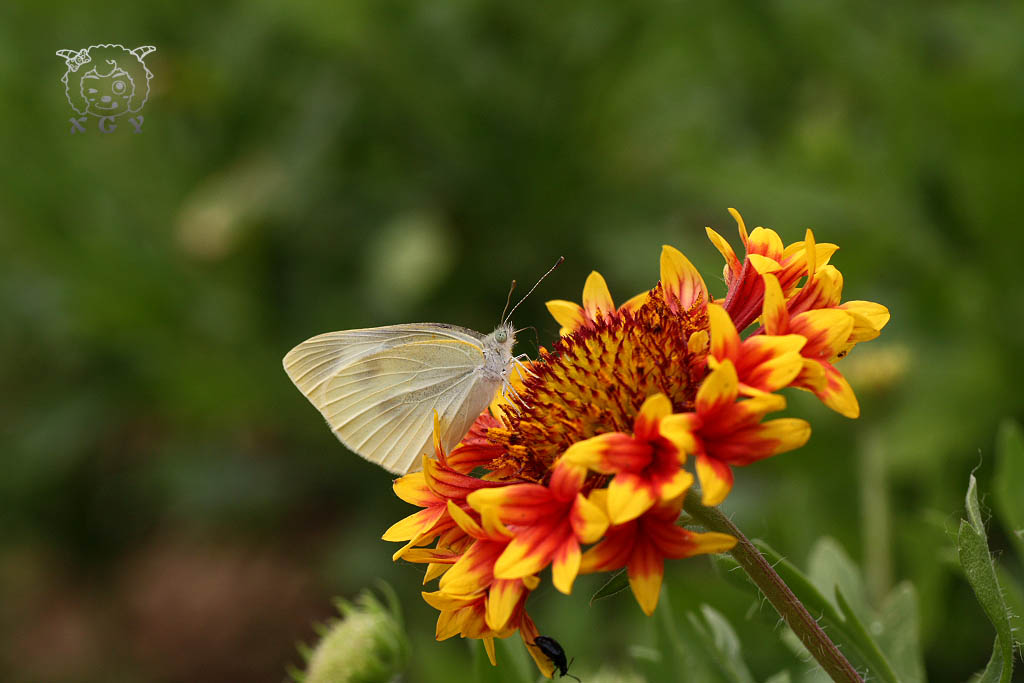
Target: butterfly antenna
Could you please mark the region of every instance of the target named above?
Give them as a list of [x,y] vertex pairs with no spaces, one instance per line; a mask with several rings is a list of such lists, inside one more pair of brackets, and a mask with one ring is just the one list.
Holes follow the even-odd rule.
[[535,290],[537,286],[559,266],[564,260],[564,256],[561,256],[555,263],[534,285],[515,305],[508,313],[507,316],[503,315],[503,324],[507,321],[522,302]]
[[511,283],[507,298],[506,304],[501,317],[502,322],[506,321],[505,314],[508,310],[511,301],[511,297],[514,290],[517,284],[516,280],[514,278]]

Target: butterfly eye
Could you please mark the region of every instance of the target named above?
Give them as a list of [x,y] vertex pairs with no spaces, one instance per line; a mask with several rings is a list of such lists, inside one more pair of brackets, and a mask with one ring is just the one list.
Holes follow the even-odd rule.
[[507,341],[508,336],[506,331],[502,329],[495,331],[495,339],[498,343],[503,344]]

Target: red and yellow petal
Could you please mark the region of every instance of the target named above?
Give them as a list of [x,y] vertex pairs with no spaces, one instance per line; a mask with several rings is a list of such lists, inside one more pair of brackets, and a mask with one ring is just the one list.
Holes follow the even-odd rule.
[[538,573],[548,565],[556,552],[566,540],[573,536],[569,524],[561,524],[554,527],[545,526],[531,527],[520,531],[499,556],[494,566],[494,577],[501,579],[515,579]]
[[774,274],[782,270],[781,265],[773,258],[761,254],[753,253],[747,254],[747,260],[755,272],[760,275],[769,274]]
[[474,538],[483,539],[487,538],[487,534],[481,525],[479,524],[468,514],[452,500],[447,500],[447,511],[457,526]]
[[500,631],[505,628],[512,617],[516,607],[523,598],[529,592],[521,579],[513,580],[495,580],[490,586],[486,603],[485,619],[488,627],[496,631]]
[[709,304],[707,311],[709,320],[710,338],[710,355],[719,360],[728,359],[736,359],[739,355],[741,340],[731,318],[722,306],[715,304]]
[[574,504],[569,513],[569,523],[576,538],[583,543],[594,543],[604,534],[609,524],[608,518],[603,508],[598,504],[578,493]]
[[583,293],[583,308],[588,319],[596,321],[599,316],[607,316],[616,312],[615,306],[605,279],[596,271],[592,271],[585,281]]
[[742,265],[728,241],[721,235],[710,227],[706,227],[706,233],[709,239],[717,250],[721,253],[726,262],[724,269],[724,273],[727,285],[734,279],[739,277],[742,270]]
[[532,620],[524,611],[522,620],[519,628],[521,637],[531,657],[534,661],[539,670],[544,677],[549,679],[553,678],[555,672],[552,660],[545,654],[541,650],[536,644],[536,640],[540,633]]
[[525,483],[478,490],[468,495],[466,500],[472,508],[480,512],[489,507],[499,508],[499,515],[506,524],[527,524],[548,512],[552,504],[552,496],[548,488],[539,484]]
[[650,447],[627,434],[615,432],[600,435],[572,444],[560,458],[559,463],[578,465],[603,474],[614,474],[622,469],[631,469],[628,463],[635,461],[650,460]]
[[801,350],[801,355],[807,358],[829,361],[837,357],[844,347],[854,328],[854,318],[848,313],[838,309],[821,309],[804,312],[793,317],[790,323],[790,331],[803,337],[808,340]]
[[494,579],[492,571],[495,561],[503,549],[500,544],[484,541],[477,541],[465,552],[461,556],[441,578],[439,588],[448,594],[463,595],[473,594],[487,589]]
[[854,316],[854,328],[848,341],[855,343],[872,340],[877,337],[890,319],[890,311],[884,306],[875,302],[865,301],[851,301],[840,304],[839,309],[846,311]]
[[773,230],[762,227],[756,227],[750,234],[745,243],[748,260],[752,255],[763,256],[773,261],[777,264],[783,259],[784,249],[784,244],[778,233]]
[[696,459],[696,472],[701,484],[702,504],[706,506],[716,506],[725,500],[732,488],[734,479],[731,469],[727,464],[717,459],[702,455],[698,455]]
[[634,433],[638,439],[648,441],[656,436],[660,420],[672,413],[672,403],[664,393],[658,393],[650,396],[644,401],[634,420]]
[[423,473],[427,484],[433,493],[442,500],[464,500],[472,492],[484,489],[502,487],[501,483],[482,480],[473,476],[455,471],[440,461],[430,458],[424,457],[424,463]]
[[820,365],[823,370],[826,381],[824,386],[813,392],[826,406],[844,416],[853,419],[859,417],[860,411],[859,404],[853,391],[847,380],[831,363],[821,361]]
[[788,300],[787,305],[791,315],[806,311],[827,308],[834,308],[840,304],[843,286],[842,274],[834,266],[826,265],[820,270],[798,291]]
[[548,311],[560,326],[559,335],[564,336],[585,326],[586,322],[586,315],[584,310],[580,305],[570,301],[564,300],[550,300],[544,303]]
[[685,460],[685,454],[695,452],[696,448],[695,430],[699,428],[701,421],[698,415],[694,413],[680,413],[671,415],[661,420],[659,427],[659,434],[673,444],[679,452],[679,460],[681,465]]
[[[584,553],[581,562],[580,573],[591,573],[601,571],[615,571],[626,566],[632,552],[634,537],[631,530],[620,527],[613,527],[609,532],[607,538]],[[624,526],[636,525],[636,521],[628,523]]]
[[690,556],[701,554],[714,554],[727,552],[733,548],[737,543],[737,539],[731,535],[717,532],[711,532],[693,533],[689,533]]
[[402,559],[412,563],[425,563],[449,565],[455,564],[463,555],[463,553],[434,548],[412,548],[404,554]]
[[758,335],[744,341],[742,355],[738,362],[737,371],[740,383],[739,391],[748,395],[758,392],[772,392],[787,386],[799,375],[803,362],[800,351],[806,344],[806,339],[798,334],[776,336]]
[[437,502],[437,497],[428,487],[423,471],[418,471],[395,479],[392,484],[395,494],[402,500],[413,505],[424,507]]
[[582,487],[587,475],[587,468],[568,462],[560,462],[553,469],[547,488],[555,501],[568,502],[573,500]]
[[[491,442],[487,436],[489,429],[504,428],[503,423],[493,415],[501,414],[497,406],[509,405],[509,398],[497,391],[488,411],[483,412],[474,422],[467,434],[446,459],[448,466],[461,473],[467,474],[479,467],[485,467],[505,451],[502,447]],[[523,389],[523,382],[519,371],[513,371],[509,377],[509,382],[517,392]],[[529,364],[524,362],[524,377]]]
[[445,506],[439,504],[419,511],[393,524],[382,536],[382,540],[393,542],[409,541],[434,526],[446,513]]
[[790,318],[786,303],[779,280],[773,274],[767,273],[762,275],[764,286],[764,295],[762,307],[762,322],[765,332],[770,335],[782,335],[790,333]]
[[648,542],[642,539],[638,539],[637,545],[634,549],[627,568],[627,573],[630,586],[637,601],[644,613],[649,616],[653,613],[657,605],[664,572],[664,557]]
[[814,393],[824,389],[827,383],[827,377],[823,366],[820,361],[805,358],[800,372],[791,385],[808,390]]
[[610,522],[616,526],[637,518],[657,503],[680,497],[692,484],[694,476],[681,468],[667,479],[656,483],[648,479],[629,473],[620,473],[608,484],[607,509]]
[[615,476],[609,484],[607,502],[608,516],[611,523],[617,525],[635,519],[652,507],[657,500],[649,481],[645,478],[629,472],[623,472]]
[[743,443],[731,453],[723,452],[723,459],[732,464],[739,465],[746,465],[761,459],[799,448],[806,444],[810,436],[811,430],[809,423],[799,418],[780,418],[764,422],[748,430],[742,439],[737,439],[737,443]]
[[682,252],[669,245],[663,245],[661,257],[661,282],[666,303],[673,312],[679,312],[688,310],[702,300],[708,302],[707,288],[699,272]]
[[571,593],[572,587],[580,567],[581,554],[580,546],[576,539],[569,537],[557,548],[552,558],[552,582],[556,589],[567,595]]
[[696,402],[697,411],[701,414],[716,412],[735,402],[739,392],[739,384],[735,367],[730,360],[724,360],[706,376],[697,393]]

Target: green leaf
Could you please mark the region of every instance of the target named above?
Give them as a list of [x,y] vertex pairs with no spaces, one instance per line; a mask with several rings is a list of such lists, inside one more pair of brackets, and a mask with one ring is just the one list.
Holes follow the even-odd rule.
[[[669,646],[675,661],[675,670],[686,671],[694,680],[707,681],[718,681],[723,680],[716,663],[702,647],[697,647],[698,638],[692,626],[687,622],[680,624],[677,620],[668,600],[667,589],[663,588],[659,607],[656,611],[659,641],[663,639]],[[662,654],[667,655],[664,647],[660,647]]]
[[913,585],[908,582],[902,582],[890,592],[882,606],[879,617],[882,627],[882,633],[878,638],[879,643],[900,680],[906,683],[923,682],[925,678],[924,664],[919,639],[919,612],[917,595]]
[[1020,639],[1024,631],[1024,586],[1009,572],[1001,566],[997,566],[997,577],[1010,614],[1011,633],[1015,635],[1018,651],[1020,648]]
[[[851,609],[841,590],[836,586],[834,591],[835,601],[828,600],[818,589],[816,585],[794,566],[763,542],[754,540],[755,545],[810,613],[815,616],[828,635],[847,657],[855,667],[867,669],[874,678],[890,683],[900,683],[880,648]],[[846,607],[846,613],[840,613],[841,607]]]
[[539,673],[532,659],[528,653],[520,638],[497,639],[496,643],[498,648],[497,655],[499,662],[499,668],[505,667],[509,674],[508,678],[519,683],[530,683],[540,677]]
[[873,638],[861,619],[846,598],[840,586],[835,586],[835,595],[848,632],[850,633],[852,642],[865,658],[873,662],[875,673],[885,680],[894,681],[900,680],[884,655],[877,641]]
[[1024,483],[1024,435],[1019,424],[1008,419],[1001,424],[997,439],[995,473],[993,480],[993,494],[995,510],[1001,523],[1013,540],[1020,560],[1024,562]]
[[471,640],[467,640],[471,653],[472,663],[473,679],[479,683],[483,683],[489,680],[492,675],[491,666],[482,640]]
[[605,584],[591,597],[590,602],[591,606],[596,601],[613,596],[625,590],[629,587],[628,576],[626,570],[621,570],[611,576]]
[[764,683],[791,683],[791,677],[788,670],[783,670],[766,679]]
[[754,679],[743,661],[739,639],[726,618],[708,605],[701,605],[701,616],[688,612],[687,617],[691,626],[701,642],[703,650],[725,679],[731,683],[754,683]]
[[[989,553],[988,545],[977,497],[977,481],[971,474],[965,504],[968,519],[961,522],[957,538],[957,552],[964,573],[986,615],[996,630],[996,652],[1001,656],[999,682],[1007,683],[1012,675],[1013,659],[1013,644],[1008,611],[999,586],[993,561]],[[993,675],[995,663],[991,660],[985,671],[985,676]]]
[[[997,638],[993,646],[993,651],[989,661],[981,675],[972,683],[999,683],[1004,680],[1004,658],[1002,657],[999,639]],[[1013,672],[1008,672],[1007,679],[1009,678],[1009,674]]]
[[814,544],[808,559],[808,574],[811,580],[823,595],[827,597],[837,588],[841,589],[844,595],[858,616],[863,620],[868,620],[872,616],[867,600],[863,581],[859,569],[836,540],[829,537],[823,537]]

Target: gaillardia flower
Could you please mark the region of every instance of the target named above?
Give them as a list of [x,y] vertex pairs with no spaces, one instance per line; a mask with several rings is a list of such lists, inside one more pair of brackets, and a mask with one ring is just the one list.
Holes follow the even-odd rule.
[[424,583],[440,578],[437,590],[422,595],[438,612],[437,639],[459,636],[481,639],[495,664],[494,640],[519,633],[543,675],[552,676],[552,664],[535,644],[538,632],[525,607],[549,566],[554,587],[569,594],[578,574],[626,569],[634,597],[647,615],[656,609],[666,560],[729,551],[736,542],[730,535],[686,529],[679,523],[684,497],[697,480],[704,505],[719,505],[734,487],[734,469],[803,446],[812,431],[807,421],[791,417],[768,417],[787,408],[781,391],[790,387],[811,391],[829,407],[850,418],[859,415],[856,397],[835,365],[858,343],[877,337],[890,315],[883,305],[864,301],[842,302],[843,277],[829,261],[838,246],[816,243],[809,229],[803,241],[785,245],[776,232],[760,227],[748,233],[738,212],[732,209],[745,250],[742,261],[720,234],[708,228],[709,238],[725,258],[725,296],[715,300],[698,271],[682,253],[667,244],[661,250],[659,282],[617,308],[604,279],[595,271],[586,279],[581,304],[559,299],[546,304],[561,328],[559,339],[528,365],[505,401],[495,401],[451,454],[442,450],[435,423],[435,457],[424,456],[424,469],[395,480],[396,494],[422,509],[389,528],[384,539],[405,543],[394,558],[428,565]]

